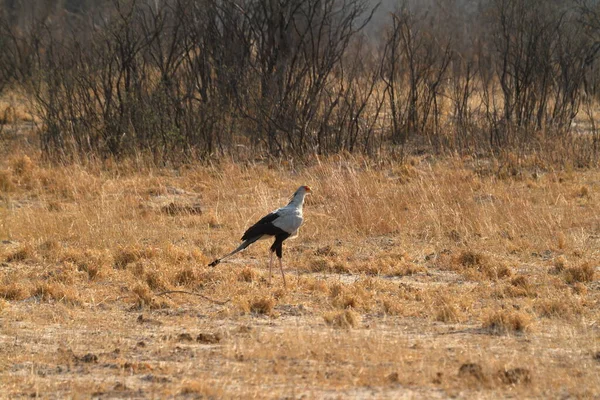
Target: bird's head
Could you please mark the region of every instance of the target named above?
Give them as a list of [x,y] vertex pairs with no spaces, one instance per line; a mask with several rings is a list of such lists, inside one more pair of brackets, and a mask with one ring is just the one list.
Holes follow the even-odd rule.
[[293,195],[291,199],[291,203],[297,202],[302,203],[303,203],[305,195],[311,193],[311,188],[308,186],[300,186]]
[[307,194],[311,193],[311,188],[308,186],[300,186],[296,192],[296,194]]

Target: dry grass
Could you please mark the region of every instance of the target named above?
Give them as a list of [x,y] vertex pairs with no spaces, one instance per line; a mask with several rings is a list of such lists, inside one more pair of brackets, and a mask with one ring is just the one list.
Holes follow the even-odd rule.
[[576,267],[569,268],[565,270],[565,279],[567,283],[590,282],[594,280],[595,273],[595,269],[589,262],[585,262],[581,265]]
[[344,310],[346,311],[332,312],[328,313],[324,315],[324,319],[327,324],[337,328],[343,328],[347,329],[357,327],[360,322],[360,316],[355,312],[351,310]]
[[28,101],[17,93],[8,93],[4,92],[0,101],[0,124],[14,124],[25,121],[33,121],[34,117],[31,113]]
[[[14,151],[0,163],[0,379],[5,397],[173,397],[258,398],[479,397],[591,397],[600,391],[597,331],[600,291],[596,280],[599,255],[600,171],[529,169],[527,162],[512,163],[518,173],[505,173],[492,160],[413,158],[404,165],[343,157],[326,158],[298,168],[286,163],[236,165],[226,161],[217,166],[193,166],[174,171],[127,163],[116,165],[46,166],[33,153]],[[232,249],[247,226],[268,211],[283,204],[299,184],[310,184],[314,190],[305,207],[306,223],[297,239],[283,245],[288,290],[284,290],[277,268],[268,286],[268,243],[262,242],[212,269],[206,263]]]
[[494,334],[523,333],[528,330],[531,324],[531,317],[525,313],[517,311],[500,310],[491,312],[486,316],[484,318],[482,324],[482,328],[489,331]]

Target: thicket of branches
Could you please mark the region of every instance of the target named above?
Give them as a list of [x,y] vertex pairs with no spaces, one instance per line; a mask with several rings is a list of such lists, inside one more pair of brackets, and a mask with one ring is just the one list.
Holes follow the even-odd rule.
[[[585,138],[586,144],[578,158],[589,161],[595,159],[597,140],[592,108],[598,98],[597,55],[600,49],[600,10],[596,2],[583,0],[559,1],[505,0],[400,2],[392,12],[379,14],[373,23],[374,4],[363,0],[111,0],[97,2],[78,0],[5,0],[0,16],[0,90],[7,86],[22,88],[31,95],[42,123],[39,132],[43,151],[48,157],[101,156],[127,156],[140,152],[152,154],[157,161],[209,158],[225,154],[300,156],[348,151],[375,155],[384,150],[401,154],[414,147],[431,151],[497,152],[506,149],[529,149],[545,141],[561,141]],[[584,133],[573,130],[573,120],[587,112],[591,119]]]

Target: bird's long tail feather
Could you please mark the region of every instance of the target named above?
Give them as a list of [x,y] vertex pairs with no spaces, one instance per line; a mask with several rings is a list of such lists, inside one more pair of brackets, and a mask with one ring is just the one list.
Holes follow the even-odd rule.
[[216,259],[207,266],[213,267],[220,263],[223,260],[243,250],[253,243],[260,239],[261,236],[257,236],[246,240],[239,245],[236,249],[224,256],[220,258]]

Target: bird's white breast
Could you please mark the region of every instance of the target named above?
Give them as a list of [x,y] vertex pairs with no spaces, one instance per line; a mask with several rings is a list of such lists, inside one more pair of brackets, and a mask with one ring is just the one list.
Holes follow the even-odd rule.
[[297,231],[302,224],[303,221],[302,210],[295,207],[283,207],[276,212],[280,216],[273,221],[273,225],[279,228],[293,236]]

